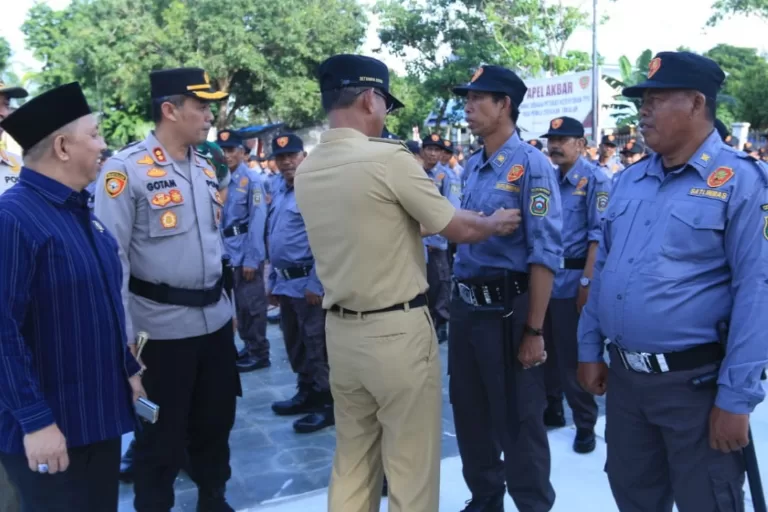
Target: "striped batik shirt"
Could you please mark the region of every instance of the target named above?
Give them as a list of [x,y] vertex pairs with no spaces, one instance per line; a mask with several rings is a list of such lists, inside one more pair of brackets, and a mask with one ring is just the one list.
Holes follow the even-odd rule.
[[137,373],[140,368],[127,349],[124,311],[121,298],[122,271],[116,241],[88,209],[89,192],[78,192],[28,168],[22,168],[19,183],[0,196],[0,453],[24,453],[23,436],[55,423],[63,433],[70,448],[115,438],[133,429],[135,419],[128,377]]

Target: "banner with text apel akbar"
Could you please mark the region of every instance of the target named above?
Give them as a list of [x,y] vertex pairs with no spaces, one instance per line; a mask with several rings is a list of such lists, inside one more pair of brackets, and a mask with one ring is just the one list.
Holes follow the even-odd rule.
[[[577,119],[584,124],[587,138],[591,138],[592,128],[592,112],[593,92],[591,70],[549,78],[524,80],[528,89],[525,99],[520,107],[519,126],[525,130],[522,135],[524,139],[535,139],[547,132],[550,122],[557,117],[566,116]],[[610,102],[615,94],[609,86],[602,81],[599,85],[599,98],[601,103]],[[599,122],[602,129],[615,127],[615,122],[606,110],[601,109]]]

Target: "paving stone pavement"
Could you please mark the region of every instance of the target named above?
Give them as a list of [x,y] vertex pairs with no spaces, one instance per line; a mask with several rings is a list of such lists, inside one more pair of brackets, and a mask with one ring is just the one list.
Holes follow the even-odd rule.
[[[297,435],[292,428],[293,417],[277,417],[271,410],[271,402],[291,397],[295,391],[295,377],[288,363],[280,329],[274,324],[268,327],[268,337],[271,343],[272,367],[242,375],[243,398],[238,401],[237,417],[230,441],[231,453],[232,477],[227,487],[227,499],[236,510],[248,509],[269,500],[301,494],[327,487],[329,480],[335,442],[335,431],[332,427],[313,434]],[[443,378],[443,419],[442,458],[458,456],[452,412],[448,398],[447,379]],[[197,496],[196,486],[183,472],[175,483],[176,502],[173,512],[195,511]],[[133,490],[131,485],[121,483],[119,512],[133,511]],[[440,348],[444,377],[446,373],[447,347],[444,343]],[[126,450],[131,437],[125,436],[123,446]],[[570,412],[566,406],[569,426],[572,422]],[[604,401],[600,399],[601,416],[604,412]]]

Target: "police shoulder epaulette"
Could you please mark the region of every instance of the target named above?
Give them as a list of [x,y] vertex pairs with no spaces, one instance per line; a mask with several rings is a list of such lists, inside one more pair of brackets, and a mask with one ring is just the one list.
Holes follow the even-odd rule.
[[739,158],[746,160],[752,163],[757,169],[759,175],[762,181],[764,187],[768,187],[768,165],[761,160],[753,156],[742,151],[738,151],[737,154]]
[[117,151],[117,153],[122,152],[140,143],[142,141],[134,141],[129,143]]
[[375,137],[369,137],[368,140],[372,142],[381,142],[400,146],[407,150],[408,150],[406,143],[399,139],[394,139]]

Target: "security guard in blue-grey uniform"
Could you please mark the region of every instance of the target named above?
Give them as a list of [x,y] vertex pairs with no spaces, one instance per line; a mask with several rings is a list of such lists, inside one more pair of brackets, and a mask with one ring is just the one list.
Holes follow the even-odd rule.
[[[457,153],[457,147],[451,140],[443,139],[443,153],[440,160],[447,174],[451,179],[449,193],[447,197],[456,208],[460,208],[462,188],[462,177],[464,174],[464,167],[458,163],[456,157]],[[456,244],[448,241],[448,257],[449,269],[452,268],[456,250]],[[442,341],[447,341],[447,333],[442,336]],[[451,167],[451,161],[454,161],[454,167]]]
[[[429,286],[427,294],[430,311],[440,344],[447,341],[450,301],[451,279],[451,270],[449,262],[448,242],[445,237],[435,234],[424,238],[424,243],[427,250],[427,279]],[[444,144],[442,137],[438,134],[434,133],[424,137],[421,144],[421,154],[423,161],[423,167],[428,176],[434,181],[441,195],[450,200],[453,180],[450,170],[441,164],[440,159],[443,153]],[[458,196],[452,202],[455,207],[458,202]]]
[[605,173],[611,176],[624,169],[624,167],[620,160],[619,155],[616,154],[618,145],[617,144],[617,139],[615,135],[604,135],[598,149],[598,158],[595,163],[599,168],[603,169]]
[[[625,170],[615,184],[604,222],[591,292],[579,324],[579,380],[587,390],[601,395],[609,388],[606,408],[607,472],[614,498],[621,512],[671,512],[674,502],[680,512],[744,511],[744,458],[741,448],[748,444],[749,415],[764,397],[759,375],[768,362],[765,313],[768,307],[768,172],[763,164],[725,145],[713,125],[717,95],[726,77],[718,65],[710,59],[688,52],[661,52],[652,59],[647,80],[622,91],[623,96],[643,99],[639,124],[646,143],[655,153]],[[698,377],[713,372],[720,377],[709,387],[695,386]],[[610,339],[610,369],[603,360],[604,338]]]
[[[593,396],[581,388],[577,380],[577,329],[579,314],[587,299],[599,242],[602,215],[607,207],[611,186],[611,179],[583,157],[585,142],[583,124],[576,119],[564,116],[553,119],[546,134],[540,136],[546,140],[549,154],[557,169],[563,213],[563,262],[556,274],[545,325],[545,338],[548,344],[549,359],[546,364],[548,376],[548,406],[544,416],[545,426],[564,426],[562,399],[563,392],[572,411],[577,430],[573,446],[576,453],[590,453],[596,448],[594,428],[598,415],[598,408]],[[554,382],[557,386],[553,393],[550,387],[549,372],[557,373]]]
[[283,177],[281,188],[273,192],[272,202],[269,206],[268,231],[269,258],[272,266],[269,277],[270,300],[281,307],[280,324],[289,361],[297,379],[298,392],[290,399],[273,403],[272,410],[279,415],[307,415],[294,422],[293,427],[297,433],[312,433],[334,424],[333,403],[329,385],[329,371],[325,338],[325,311],[322,307],[323,288],[317,276],[304,221],[295,200],[294,181],[296,169],[306,156],[302,139],[293,133],[278,134],[272,141],[272,154]]
[[231,175],[220,225],[224,245],[225,255],[229,257],[233,272],[233,289],[238,332],[246,347],[238,354],[237,368],[242,373],[270,367],[270,346],[266,335],[267,325],[267,303],[264,270],[266,256],[265,237],[267,210],[266,191],[258,174],[249,168],[245,162],[246,153],[243,140],[236,131],[222,130],[218,133],[216,142],[222,149]]
[[95,213],[117,239],[124,271],[123,289],[129,342],[142,330],[150,337],[140,357],[147,368],[142,381],[149,397],[158,404],[162,412],[156,424],[144,424],[136,438],[134,470],[135,509],[139,512],[169,511],[174,505],[174,480],[189,453],[189,475],[198,487],[198,512],[232,511],[225,499],[225,486],[231,475],[229,460],[229,435],[235,419],[236,397],[241,393],[232,322],[232,307],[224,283],[223,247],[219,227],[223,207],[213,166],[192,148],[205,140],[213,119],[208,102],[225,99],[228,94],[214,90],[205,72],[194,67],[151,72],[150,76],[155,130],[143,140],[108,160],[101,175],[103,181],[96,189]]
[[461,207],[487,215],[499,208],[519,208],[523,211],[521,229],[507,237],[494,237],[483,243],[458,246],[454,265],[455,289],[451,304],[449,353],[450,399],[453,406],[457,440],[463,466],[463,474],[472,496],[465,512],[502,511],[505,486],[519,509],[534,512],[550,511],[556,495],[550,481],[550,455],[547,434],[542,418],[546,403],[543,368],[538,366],[546,361],[543,329],[555,273],[560,269],[563,251],[561,234],[562,220],[560,191],[551,165],[542,153],[520,139],[515,130],[519,109],[528,88],[514,72],[498,66],[483,66],[477,70],[469,83],[454,89],[455,94],[466,97],[465,115],[473,134],[483,136],[485,148],[469,157],[466,168],[467,179]]

